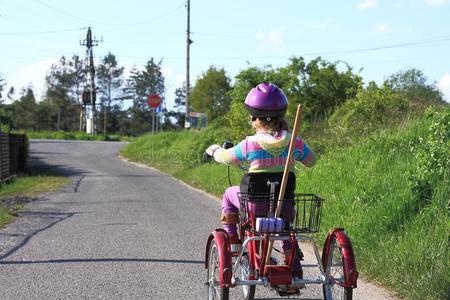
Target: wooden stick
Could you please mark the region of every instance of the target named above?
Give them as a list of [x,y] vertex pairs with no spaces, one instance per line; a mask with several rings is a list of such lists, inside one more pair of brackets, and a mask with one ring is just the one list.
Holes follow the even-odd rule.
[[[297,133],[299,129],[301,121],[301,103],[297,107],[293,130],[292,130],[290,143],[289,145],[288,154],[284,169],[281,185],[278,199],[277,206],[275,213],[275,218],[279,218],[281,211],[284,198],[289,175],[289,168],[291,164],[296,163],[292,161],[292,157],[295,146]],[[267,255],[265,261],[266,265],[269,263],[273,247],[274,240],[268,242],[269,243]]]

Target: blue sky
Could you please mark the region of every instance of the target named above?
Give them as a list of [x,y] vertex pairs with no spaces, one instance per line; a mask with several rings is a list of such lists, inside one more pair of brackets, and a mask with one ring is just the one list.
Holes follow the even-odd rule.
[[[345,61],[363,76],[365,82],[373,81],[380,82],[388,75],[410,67],[418,68],[446,94],[446,99],[450,102],[450,0],[373,0],[323,1],[283,0],[275,1],[257,0],[223,1],[191,0],[191,38],[194,42],[191,46],[191,85],[210,66],[223,67],[231,78],[250,65],[262,66],[266,65],[285,66],[290,56],[303,56],[308,60],[320,55],[328,61]],[[185,79],[186,65],[186,15],[185,0],[147,1],[130,0],[126,1],[87,0],[69,1],[45,0],[0,0],[0,70],[9,85],[19,89],[31,83],[38,97],[43,89],[43,81],[48,68],[63,55],[71,57],[74,53],[84,58],[85,50],[79,43],[85,38],[87,26],[91,26],[95,37],[104,39],[94,50],[96,60],[109,52],[115,54],[120,64],[129,68],[134,65],[140,68],[152,57],[158,60],[163,58],[163,70],[166,80],[166,99],[169,106],[173,101],[175,88],[181,86]]]

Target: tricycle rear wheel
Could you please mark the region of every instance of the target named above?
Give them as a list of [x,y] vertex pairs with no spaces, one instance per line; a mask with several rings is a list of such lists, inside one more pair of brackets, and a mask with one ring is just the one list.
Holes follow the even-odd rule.
[[225,287],[220,287],[220,274],[219,257],[219,253],[216,241],[213,239],[210,244],[209,251],[207,266],[207,272],[208,294],[208,299],[211,300],[215,299],[220,300],[229,300],[229,288]]
[[[241,276],[242,280],[248,280],[251,272],[248,255],[244,254],[242,258],[240,266],[241,272]],[[256,285],[244,285],[242,286],[243,290],[243,299],[246,300],[253,300],[255,296]]]

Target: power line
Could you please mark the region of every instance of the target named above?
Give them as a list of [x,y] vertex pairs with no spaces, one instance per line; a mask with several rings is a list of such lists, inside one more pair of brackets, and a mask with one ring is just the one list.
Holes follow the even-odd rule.
[[88,22],[91,24],[94,24],[110,26],[131,26],[140,25],[145,23],[149,23],[160,19],[170,15],[174,13],[180,9],[185,5],[183,4],[182,4],[167,12],[159,16],[148,19],[144,19],[136,22],[128,23],[113,23],[101,22],[92,20],[85,18],[80,17],[50,5],[40,0],[35,1],[46,7],[57,12],[66,16],[68,16],[81,21]]
[[450,41],[450,37],[448,36],[443,38],[442,37],[431,39],[419,41],[388,45],[384,46],[374,47],[349,50],[338,51],[326,52],[321,55],[343,54],[357,53],[375,51],[389,49],[406,47],[420,45],[424,45],[432,43],[442,42],[446,41]]
[[449,53],[440,53],[442,54],[430,55],[417,57],[413,57],[397,59],[377,61],[371,61],[364,64],[367,65],[382,64],[393,63],[410,61],[425,60],[432,59],[440,57],[449,57],[450,55]]
[[[407,47],[433,44],[442,42],[446,42],[450,41],[450,36],[442,36],[419,41],[409,42],[382,46],[366,48],[362,48],[345,50],[325,52],[319,52],[299,53],[300,56],[314,56],[337,55],[342,55],[375,51]],[[224,57],[199,57],[191,58],[194,60],[215,60],[219,59],[226,60],[256,59],[264,59],[285,58],[293,55],[274,55],[272,56],[268,56],[250,57],[246,56]],[[178,57],[167,58],[170,59],[183,59]]]
[[0,36],[13,36],[32,35],[50,34],[57,33],[70,32],[79,31],[82,29],[78,28],[76,29],[72,29],[54,30],[42,31],[24,32],[18,32],[4,33],[0,32]]
[[[444,35],[423,40],[387,45],[374,47],[353,49],[335,51],[321,52],[315,52],[299,53],[298,55],[307,57],[314,56],[338,55],[341,56],[351,54],[368,52],[401,48],[417,46],[436,46],[436,44],[442,46],[446,46],[450,40],[450,36]],[[272,55],[252,57],[250,56],[241,56],[219,57],[192,57],[189,59],[198,61],[203,60],[248,60],[253,59],[257,60],[262,59],[285,59],[285,58],[294,56],[297,54],[292,54],[288,55]],[[151,42],[153,41],[148,41],[140,40],[142,41],[126,42],[122,42],[122,44],[142,44]],[[187,58],[183,57],[166,57],[163,59],[170,60],[183,60]]]

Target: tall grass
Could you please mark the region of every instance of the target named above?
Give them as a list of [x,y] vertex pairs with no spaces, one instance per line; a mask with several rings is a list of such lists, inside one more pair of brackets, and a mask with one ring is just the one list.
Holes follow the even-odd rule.
[[[368,139],[350,146],[330,148],[321,156],[316,166],[310,170],[300,167],[298,171],[297,188],[299,192],[311,192],[319,194],[326,199],[322,225],[323,231],[318,236],[319,240],[323,240],[327,230],[336,227],[345,227],[352,240],[356,252],[358,269],[365,275],[390,287],[407,299],[447,299],[450,285],[448,239],[449,227],[448,202],[450,191],[449,176],[445,177],[444,182],[437,182],[431,203],[425,203],[413,193],[409,178],[415,167],[414,155],[410,150],[410,141],[427,135],[428,123],[425,119],[419,119],[395,129],[381,131]],[[226,167],[215,164],[203,164],[197,146],[202,138],[202,132],[193,132],[174,132],[142,137],[131,144],[122,151],[123,155],[132,159],[150,164],[172,174],[193,185],[220,196],[228,185]],[[242,172],[236,168],[232,168],[232,183],[237,184]]]
[[413,156],[409,148],[410,141],[418,137],[426,135],[427,124],[417,122],[406,128],[392,132],[380,133],[366,143],[348,148],[325,154],[315,168],[301,173],[298,180],[300,191],[313,191],[322,195],[327,199],[324,217],[323,228],[344,227],[352,238],[357,257],[358,267],[365,274],[393,288],[403,296],[412,299],[444,299],[448,297],[448,289],[450,282],[448,240],[448,212],[446,207],[450,193],[450,184],[440,183],[435,191],[431,204],[424,205],[419,197],[412,192],[409,176],[414,170]]

